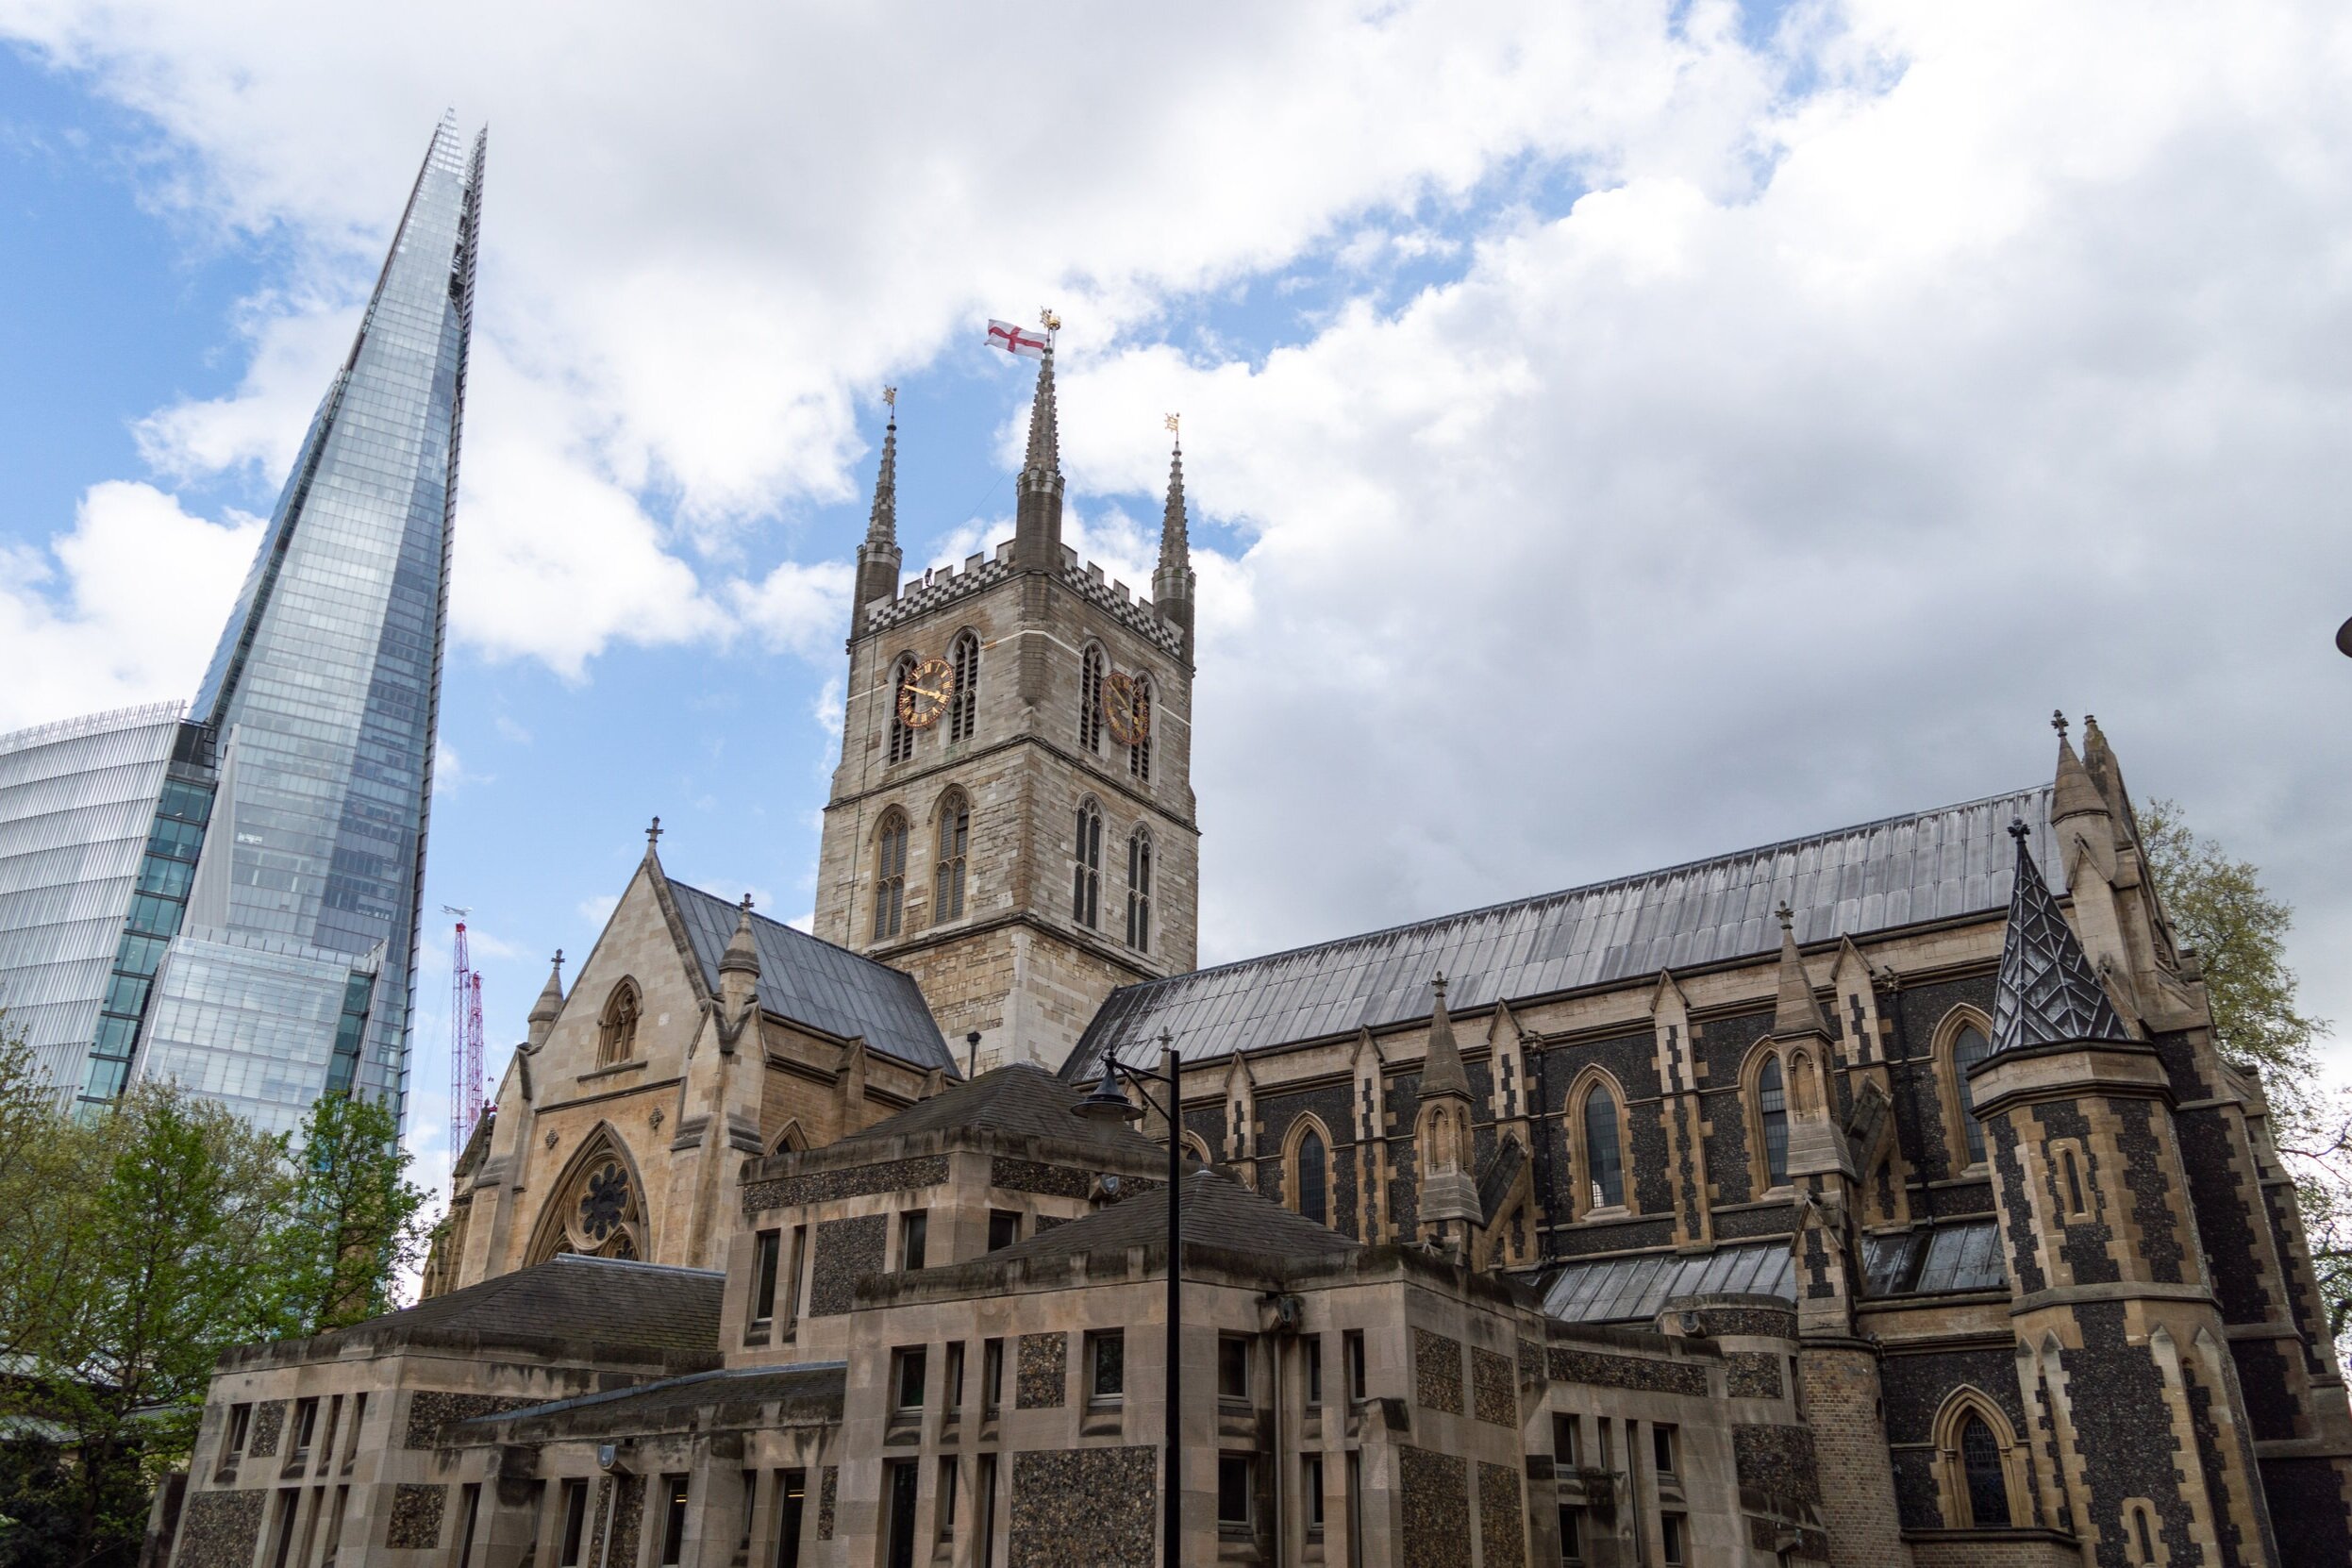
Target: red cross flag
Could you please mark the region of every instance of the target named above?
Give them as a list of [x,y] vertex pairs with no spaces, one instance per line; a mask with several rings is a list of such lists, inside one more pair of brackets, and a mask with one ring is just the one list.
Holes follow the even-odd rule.
[[1021,357],[1043,358],[1048,347],[1047,339],[1040,333],[1019,327],[1009,323],[992,319],[988,325],[988,344]]

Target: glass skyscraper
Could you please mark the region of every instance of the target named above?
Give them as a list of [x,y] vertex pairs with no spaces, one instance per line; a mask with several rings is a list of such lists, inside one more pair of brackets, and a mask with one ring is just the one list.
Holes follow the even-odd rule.
[[409,1036],[485,147],[479,135],[468,154],[452,121],[438,128],[353,345],[312,422],[211,662],[189,710],[140,709],[0,738],[0,1003],[65,1088],[104,1103],[136,1076],[175,1077],[270,1127],[292,1127],[323,1091],[350,1089],[405,1110]]

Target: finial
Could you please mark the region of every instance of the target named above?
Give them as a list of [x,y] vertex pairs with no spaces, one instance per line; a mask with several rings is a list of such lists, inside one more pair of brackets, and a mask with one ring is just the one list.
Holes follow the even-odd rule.
[[746,892],[741,899],[740,908],[743,916],[748,917],[753,909],[753,898],[750,892]]
[[2051,721],[2052,726],[2063,740],[2068,730],[2068,722],[2062,710],[2054,709]]
[[2095,716],[2086,712],[2083,718],[2083,723],[2087,730],[2093,729],[2096,727]]
[[553,969],[559,971],[564,961],[562,949],[559,948],[554,953],[552,963]]
[[2013,817],[2008,827],[2009,834],[2022,845],[2030,829],[2021,817]]
[[887,385],[883,391],[883,401],[894,410],[898,389],[893,385]]
[[652,817],[647,832],[647,836],[649,847],[657,844],[662,831],[659,815]]
[[1776,911],[1778,922],[1784,931],[1792,931],[1793,921],[1793,910],[1784,898],[1779,904]]
[[1438,999],[1443,1000],[1447,988],[1447,979],[1441,969],[1436,975],[1432,982],[1432,988]]
[[1164,415],[1164,424],[1166,428],[1176,436],[1176,444],[1180,445],[1180,413],[1170,412]]
[[1041,323],[1049,334],[1058,331],[1062,323],[1059,316],[1051,307],[1042,307],[1040,314]]

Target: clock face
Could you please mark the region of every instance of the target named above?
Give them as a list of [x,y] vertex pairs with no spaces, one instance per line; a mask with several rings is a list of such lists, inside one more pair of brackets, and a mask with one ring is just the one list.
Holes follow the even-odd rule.
[[1148,697],[1133,677],[1124,672],[1114,672],[1106,680],[1102,701],[1104,713],[1112,737],[1122,744],[1136,745],[1149,737],[1151,717]]
[[935,725],[945,711],[956,687],[953,668],[944,659],[931,658],[909,671],[897,693],[896,709],[899,719],[910,728],[923,729]]

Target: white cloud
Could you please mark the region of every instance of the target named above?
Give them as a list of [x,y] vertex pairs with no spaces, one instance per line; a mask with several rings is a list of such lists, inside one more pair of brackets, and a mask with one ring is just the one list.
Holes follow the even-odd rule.
[[0,553],[0,731],[118,706],[189,696],[192,693],[257,547],[261,524],[239,513],[219,524],[190,515],[171,497],[143,483],[107,482],[85,492],[72,531],[56,537],[46,552],[23,547]]
[[575,911],[582,924],[600,932],[610,918],[619,902],[619,894],[598,894],[579,901]]

